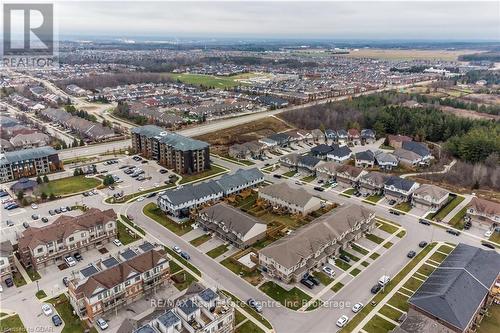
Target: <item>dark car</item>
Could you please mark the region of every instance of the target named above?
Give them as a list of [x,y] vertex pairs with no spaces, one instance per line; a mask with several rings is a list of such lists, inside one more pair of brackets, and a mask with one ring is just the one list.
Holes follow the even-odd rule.
[[49,221],[47,217],[42,217],[42,219],[41,219],[43,223],[47,223]]
[[30,217],[34,220],[37,220],[41,217],[37,214],[34,214]]
[[416,253],[416,252],[412,250],[413,251],[409,251],[407,254],[407,257],[410,258],[411,258],[415,257]]
[[56,214],[54,210],[49,210],[49,214],[53,216],[54,215]]
[[69,279],[67,277],[63,277],[62,281],[65,286],[68,287],[69,283]]
[[371,293],[376,294],[380,291],[381,287],[379,284],[374,285],[371,289]]
[[158,194],[155,192],[151,192],[153,193],[150,193],[144,196],[147,198],[151,198],[156,196]]
[[398,215],[399,217],[400,214],[401,213],[395,210],[391,210],[393,209],[389,210],[390,213],[396,215]]
[[432,224],[428,221],[424,219],[419,219],[419,223],[425,225],[429,225]]
[[83,259],[83,258],[79,252],[75,252],[77,253],[74,253],[73,257],[78,261],[84,260]]
[[317,286],[320,285],[320,281],[318,279],[311,275],[310,275],[306,278],[310,281],[315,285]]
[[60,208],[56,208],[55,211],[56,214],[60,214],[62,212]]
[[56,315],[52,316],[52,321],[55,326],[59,326],[62,325],[62,321],[60,317],[58,316],[60,315]]
[[180,253],[181,257],[182,257],[187,260],[190,260],[190,257],[188,253],[184,251],[183,251]]
[[396,201],[392,199],[393,200],[389,200],[388,204],[389,202],[389,205],[393,205],[397,202]]
[[305,278],[301,279],[300,282],[308,288],[311,289],[313,289],[314,285],[315,284],[311,281]]
[[72,209],[70,206],[66,206],[66,210],[69,211],[73,210]]
[[427,246],[428,243],[426,241],[422,241],[419,243],[419,247],[421,248],[425,248],[423,247]]
[[167,170],[163,169],[162,168],[159,172],[162,174],[164,174],[168,172]]
[[482,242],[481,245],[491,249],[495,249],[495,246],[493,244],[485,242]]
[[23,227],[27,229],[30,227],[28,223],[29,222],[23,222]]
[[5,279],[5,282],[7,286],[8,287],[10,288],[11,287],[15,284],[14,283],[12,279],[13,278],[8,277],[10,278]]
[[341,254],[339,257],[339,258],[348,263],[352,260],[347,256],[345,254]]
[[279,178],[279,179],[283,177],[281,176],[283,175],[275,174],[272,176],[275,178]]
[[356,192],[353,194],[357,197],[360,197],[361,195],[361,193],[360,192]]
[[322,187],[316,186],[318,187],[314,187],[314,190],[322,192],[323,190],[324,192],[324,188]]
[[452,229],[447,229],[446,232],[453,235],[458,236],[460,235],[460,232],[456,230]]

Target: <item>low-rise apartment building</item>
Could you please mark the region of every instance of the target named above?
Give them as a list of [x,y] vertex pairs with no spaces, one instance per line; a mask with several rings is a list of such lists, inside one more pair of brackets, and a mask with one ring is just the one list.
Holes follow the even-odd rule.
[[36,270],[62,261],[65,256],[95,248],[105,244],[116,238],[117,231],[116,220],[116,213],[111,209],[103,211],[93,208],[78,216],[61,215],[52,224],[41,227],[30,227],[24,231],[18,241],[18,251],[20,255],[20,259],[25,267],[31,267]]
[[170,276],[170,272],[168,260],[163,250],[152,249],[104,270],[96,272],[89,276],[81,276],[70,280],[68,288],[68,293],[70,302],[79,318],[83,320],[88,320],[92,322],[99,317],[108,312],[131,303],[143,297],[148,294],[152,294],[166,283]]
[[4,282],[7,278],[12,278],[12,274],[17,271],[14,260],[14,255],[12,243],[8,240],[0,242],[0,282]]
[[274,208],[278,209],[282,209],[294,214],[299,214],[306,215],[313,211],[318,210],[321,206],[321,200],[318,198],[313,196],[303,188],[292,188],[285,182],[278,183],[267,186],[260,189],[258,195],[259,199],[263,200],[269,204]]
[[132,129],[132,149],[137,153],[149,159],[154,159],[167,168],[172,169],[176,172],[181,174],[198,173],[210,168],[210,158],[209,145],[204,142],[186,137],[175,133],[166,131],[159,127],[152,125],[145,125],[147,126],[137,127]]
[[414,207],[436,212],[444,206],[448,201],[449,195],[449,191],[437,186],[430,184],[423,184],[413,192],[412,199],[412,204]]
[[303,227],[271,244],[259,251],[259,264],[270,276],[287,283],[300,280],[303,276],[320,267],[327,262],[329,258],[338,255],[340,249],[345,249],[352,242],[360,238],[364,232],[368,232],[374,228],[374,223],[375,212],[360,205],[352,204],[341,208],[333,210],[321,216]]
[[219,238],[233,245],[238,248],[247,248],[257,241],[263,239],[266,235],[267,225],[258,219],[239,210],[225,203],[218,203],[218,204],[202,209],[199,213],[196,220],[202,227],[206,231],[214,233]]
[[46,174],[60,170],[62,170],[62,164],[59,159],[57,151],[51,147],[45,146],[46,147],[41,147],[5,152],[0,154],[0,182],[7,182],[26,177],[32,177]]

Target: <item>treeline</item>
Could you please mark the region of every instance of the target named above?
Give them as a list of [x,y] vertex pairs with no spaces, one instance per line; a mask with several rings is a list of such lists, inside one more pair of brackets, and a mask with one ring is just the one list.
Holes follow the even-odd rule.
[[408,100],[413,96],[396,93],[384,93],[359,97],[351,100],[309,107],[305,110],[301,109],[293,110],[283,113],[281,117],[288,122],[300,128],[309,129],[319,128],[346,129],[354,125],[374,129],[380,138],[388,134],[400,134],[410,136],[419,141],[446,142],[445,147],[456,157],[469,162],[481,162],[493,153],[500,153],[500,124],[485,120],[475,120],[458,117],[443,112],[431,106],[415,109],[398,105]]
[[449,106],[454,108],[470,110],[482,113],[496,115],[500,114],[500,105],[491,105],[479,104],[472,102],[467,102],[459,99],[453,98],[442,98],[434,97],[430,95],[418,95],[413,95],[415,99],[418,103],[438,104],[444,106]]
[[471,70],[473,71],[469,71],[461,77],[456,79],[457,80],[464,83],[472,84],[478,81],[483,80],[487,81],[488,86],[489,85],[496,84],[500,84],[500,71],[482,70]]
[[72,105],[67,105],[63,108],[65,108],[65,111],[73,115],[87,120],[93,122],[97,122],[97,119],[95,115],[90,114],[86,111],[82,110],[78,110]]
[[155,73],[133,72],[128,72],[126,73],[115,73],[91,76],[75,79],[60,80],[56,82],[57,86],[62,89],[65,89],[67,85],[74,84],[84,89],[94,91],[107,87],[113,87],[123,85],[142,83],[166,83],[173,82],[169,75],[165,74]]
[[500,60],[500,51],[490,51],[488,52],[484,52],[471,54],[461,55],[458,58],[458,60],[463,61],[484,61],[499,62]]
[[138,125],[144,125],[148,124],[148,120],[145,116],[134,115],[130,113],[130,106],[125,102],[119,101],[118,104],[113,113],[119,117],[125,119],[129,120],[134,123]]

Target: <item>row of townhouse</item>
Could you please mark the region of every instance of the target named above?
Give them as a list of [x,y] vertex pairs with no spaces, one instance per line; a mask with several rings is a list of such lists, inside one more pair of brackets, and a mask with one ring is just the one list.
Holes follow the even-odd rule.
[[185,123],[184,118],[179,115],[174,113],[168,112],[168,110],[148,107],[135,107],[129,109],[129,115],[134,116],[138,116],[146,118],[149,123],[167,127],[176,127],[181,125]]
[[[219,291],[215,291],[209,288],[197,291],[203,287],[197,283],[189,288],[184,295],[173,301],[174,306],[164,312],[160,315],[149,320],[133,331],[133,333],[179,333],[183,332],[196,333],[230,333],[234,332],[235,326],[235,310],[230,298]],[[192,293],[190,289],[194,289]]]
[[116,213],[111,209],[102,211],[96,208],[92,208],[80,215],[76,216],[60,215],[52,224],[41,227],[30,227],[24,231],[18,241],[18,251],[20,256],[20,260],[25,267],[31,267],[35,270],[54,264],[64,263],[64,257],[75,253],[89,250],[95,248],[100,247],[116,238],[117,233],[116,218]]
[[95,141],[101,141],[109,139],[116,135],[113,129],[108,127],[103,126],[99,123],[90,121],[80,117],[71,115],[71,114],[63,110],[50,108],[48,109],[39,111],[37,114],[42,118],[60,125],[77,133],[82,137]]
[[133,151],[149,159],[153,159],[159,162],[159,164],[175,171],[180,174],[197,173],[210,169],[210,155],[209,144],[205,142],[193,139],[171,132],[166,131],[159,127],[152,125],[145,125],[147,126],[137,127],[132,129],[132,147]]
[[97,266],[91,264],[69,280],[68,293],[70,303],[80,319],[92,322],[109,312],[125,306],[155,292],[166,284],[170,277],[169,259],[163,249],[152,248],[141,253],[136,253],[121,262],[115,258],[111,257],[102,262]]
[[215,202],[226,196],[236,193],[248,188],[256,187],[264,181],[264,174],[256,167],[251,169],[240,169],[231,175],[224,175],[216,180],[211,180],[197,184],[190,184],[175,189],[167,190],[157,198],[157,203],[161,210],[170,215],[177,217],[186,217],[190,215],[192,209],[196,208],[209,202]]
[[314,220],[309,224],[282,238],[259,251],[258,258],[260,267],[271,276],[286,283],[297,281],[314,270],[319,268],[331,259],[339,254],[341,249],[346,249],[350,244],[358,239],[365,233],[369,233],[374,227],[375,212],[360,205],[352,204],[331,211]]
[[0,283],[5,281],[7,279],[12,279],[13,275],[17,270],[15,263],[14,255],[14,251],[12,243],[8,240],[0,242]]
[[500,233],[500,204],[495,202],[483,199],[476,197],[474,197],[467,206],[466,214],[469,219],[477,226],[483,229],[494,230]]
[[12,104],[16,105],[18,107],[23,111],[35,112],[46,108],[46,106],[41,103],[38,103],[29,99],[18,94],[15,93],[8,96]]
[[61,170],[63,168],[62,163],[59,159],[57,151],[51,147],[46,146],[44,147],[31,148],[14,151],[9,151],[0,153],[0,182],[7,182],[26,177],[32,177],[42,175]]
[[258,195],[259,198],[270,205],[274,209],[283,209],[293,214],[297,214],[306,215],[322,207],[322,201],[318,198],[312,195],[303,188],[292,188],[286,182],[282,182],[263,187],[259,190]]

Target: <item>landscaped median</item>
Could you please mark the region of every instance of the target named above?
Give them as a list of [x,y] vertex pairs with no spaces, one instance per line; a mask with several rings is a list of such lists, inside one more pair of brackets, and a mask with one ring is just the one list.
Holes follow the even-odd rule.
[[[428,245],[415,256],[397,275],[392,278],[388,285],[385,286],[384,292],[380,292],[373,297],[371,301],[377,304],[381,302],[395,287],[398,283],[406,277],[413,268],[419,264],[422,260],[438,243],[433,243]],[[340,332],[352,332],[359,325],[362,320],[375,309],[371,306],[366,306],[352,318],[348,324]],[[395,296],[399,296],[397,293]],[[380,316],[379,318],[383,320]],[[386,325],[381,325],[384,327]]]

